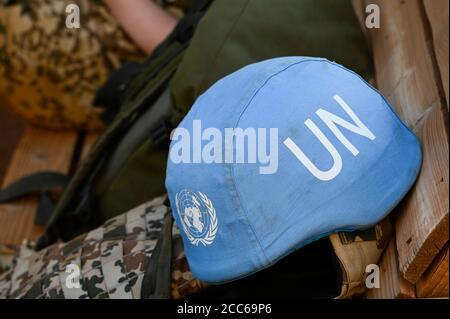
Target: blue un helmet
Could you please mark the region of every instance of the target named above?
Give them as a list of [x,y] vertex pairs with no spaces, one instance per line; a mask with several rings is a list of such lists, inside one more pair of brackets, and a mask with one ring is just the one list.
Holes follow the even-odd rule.
[[320,238],[339,231],[350,231],[366,229],[381,221],[398,203],[414,183],[421,165],[421,153],[418,139],[400,120],[384,97],[355,73],[327,59],[303,57],[282,57],[249,65],[218,81],[200,97],[172,135],[166,182],[174,218],[182,233],[186,255],[194,275],[205,282],[218,283],[239,279],[271,265],[292,252]]

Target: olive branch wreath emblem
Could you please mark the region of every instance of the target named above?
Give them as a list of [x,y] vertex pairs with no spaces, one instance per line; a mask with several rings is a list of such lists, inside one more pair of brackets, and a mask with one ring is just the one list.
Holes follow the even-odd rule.
[[209,229],[205,236],[202,238],[193,237],[183,221],[180,209],[178,193],[176,195],[176,203],[178,215],[180,216],[181,223],[184,231],[189,240],[193,245],[197,246],[201,243],[205,246],[212,243],[216,235],[218,228],[218,222],[215,209],[211,201],[204,193],[198,192],[199,197],[204,204],[207,209],[207,212],[210,218],[210,222]]

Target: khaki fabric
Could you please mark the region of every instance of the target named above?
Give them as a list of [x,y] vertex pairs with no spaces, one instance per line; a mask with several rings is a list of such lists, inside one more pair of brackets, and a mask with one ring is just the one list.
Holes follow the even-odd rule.
[[280,0],[275,3],[270,0],[216,0],[212,4],[198,26],[186,54],[171,83],[172,92],[177,113],[173,119],[174,124],[178,123],[194,103],[195,99],[219,79],[249,64],[276,57],[287,56],[306,56],[323,57],[339,63],[369,79],[372,71],[371,61],[365,38],[353,9],[351,1],[318,0]]
[[366,231],[347,233],[342,232],[330,235],[329,238],[340,265],[342,273],[342,283],[341,292],[338,298],[343,299],[361,295],[366,291],[365,281],[366,277],[366,267],[371,264],[377,264],[384,249],[392,236],[392,226],[389,220],[385,219],[374,227]]

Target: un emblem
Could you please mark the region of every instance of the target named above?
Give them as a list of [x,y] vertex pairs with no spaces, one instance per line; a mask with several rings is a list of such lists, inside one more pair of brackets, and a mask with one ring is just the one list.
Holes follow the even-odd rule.
[[215,210],[211,201],[205,194],[185,189],[176,194],[176,206],[178,215],[185,233],[190,242],[197,247],[200,243],[205,246],[212,243],[216,235],[218,227],[218,222]]

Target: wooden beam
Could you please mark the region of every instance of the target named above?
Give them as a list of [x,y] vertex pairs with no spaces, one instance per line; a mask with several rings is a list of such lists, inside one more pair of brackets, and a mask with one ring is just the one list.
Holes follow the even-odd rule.
[[11,157],[13,153],[15,148],[20,140],[24,130],[24,124],[22,120],[12,112],[4,106],[7,105],[0,93],[0,126],[2,130],[2,136],[0,139],[0,186],[6,172]]
[[449,57],[449,0],[424,0],[424,5],[428,21],[431,27],[433,38],[433,48],[439,68],[443,89],[445,93],[447,108],[448,110],[449,102],[449,63],[448,65]]
[[[44,170],[49,170],[67,173],[69,169],[77,136],[77,132],[68,132],[49,130],[30,126],[26,128],[24,134],[14,152],[2,185],[2,188],[22,177],[32,173]],[[32,196],[9,203],[0,204],[0,243],[11,244],[20,244],[24,238],[35,240],[42,233],[43,228],[34,225],[35,212],[37,205],[37,198]]]
[[396,224],[396,241],[400,269],[406,279],[415,284],[448,239],[448,136],[447,109],[439,91],[440,77],[429,43],[431,35],[427,30],[426,16],[418,0],[371,0],[364,2],[377,4],[380,8],[380,29],[369,29],[369,36],[372,44],[377,84],[382,94],[387,97],[396,112],[409,127],[415,129],[421,142],[423,153],[423,163],[419,178],[415,186],[397,209],[398,213]]
[[417,134],[421,142],[423,159],[421,171],[415,186],[403,202],[396,220],[396,241],[399,257],[400,270],[410,282],[415,283],[430,264],[448,240],[449,236],[448,222],[449,212],[449,173],[448,168],[449,164],[447,135],[442,110],[437,104],[426,115],[417,127]]
[[417,296],[421,298],[431,298],[448,297],[449,293],[449,247],[448,242],[436,258],[417,283],[416,286]]
[[413,285],[404,279],[398,269],[397,258],[397,254],[395,244],[395,240],[391,240],[384,252],[380,262],[379,261],[380,273],[380,288],[367,289],[366,298],[371,299],[383,299],[406,298],[415,298],[415,290]]
[[427,43],[427,37],[423,23],[419,4],[417,0],[369,0],[365,2],[376,4],[380,7],[380,28],[368,29],[373,49],[373,54],[378,88],[389,101],[402,119],[408,126],[413,127],[423,115],[428,108],[437,103],[439,96],[433,64]]

